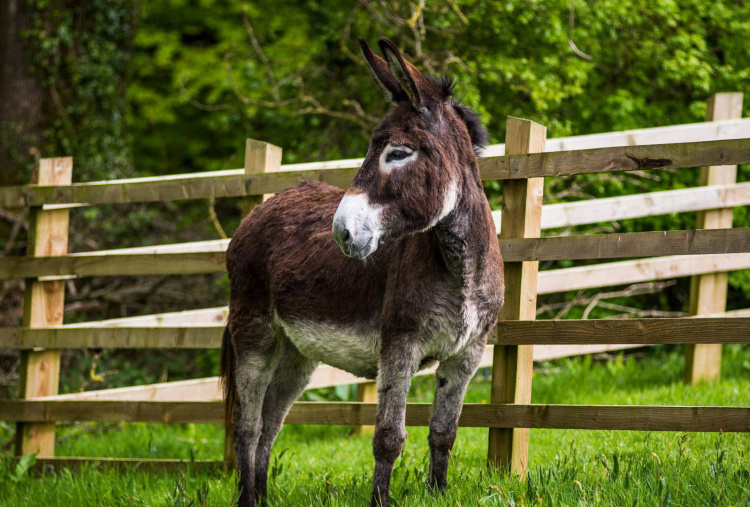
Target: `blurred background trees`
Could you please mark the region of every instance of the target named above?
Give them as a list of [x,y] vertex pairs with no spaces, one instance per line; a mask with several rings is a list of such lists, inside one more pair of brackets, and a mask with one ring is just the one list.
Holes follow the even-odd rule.
[[[74,181],[161,175],[242,167],[244,139],[250,137],[283,146],[285,163],[364,156],[370,132],[387,109],[360,57],[356,37],[365,37],[372,45],[382,34],[392,39],[417,66],[429,73],[454,75],[461,100],[481,113],[493,143],[503,142],[506,115],[522,116],[546,124],[551,137],[704,121],[706,97],[720,91],[743,91],[750,106],[750,6],[744,2],[693,0],[564,0],[411,0],[246,1],[234,0],[8,0],[0,18],[0,185],[26,183],[39,156],[75,156]],[[214,210],[229,236],[239,221],[237,200],[225,199],[215,203],[199,202],[80,208],[72,212],[71,251],[144,245],[217,238],[220,234],[211,217]],[[68,285],[66,320],[88,320],[226,304],[225,276],[72,280]],[[655,172],[639,175],[605,175],[549,180],[547,202],[696,186],[697,171]],[[686,311],[687,279],[617,300],[622,305],[660,311]],[[1,210],[0,245],[6,255],[23,255],[25,216],[20,210]],[[589,229],[630,231],[692,227],[693,219],[688,214],[592,225]],[[20,322],[20,289],[6,282],[0,303],[3,326]],[[750,307],[750,275],[736,272],[731,278],[729,308]],[[554,305],[582,295],[553,295],[540,303]],[[736,226],[750,226],[746,209],[735,210]],[[597,308],[590,317],[611,317],[618,312]],[[496,206],[500,185],[494,183],[487,189]],[[567,316],[580,318],[584,308],[574,308]],[[744,167],[738,179],[746,182],[749,171]]]

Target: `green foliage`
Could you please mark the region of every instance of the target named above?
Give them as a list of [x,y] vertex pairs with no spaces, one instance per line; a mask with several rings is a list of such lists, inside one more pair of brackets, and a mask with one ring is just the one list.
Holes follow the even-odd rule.
[[23,34],[30,64],[42,85],[49,91],[51,111],[47,114],[48,124],[43,134],[44,141],[41,151],[44,156],[74,155],[76,159],[76,176],[77,180],[110,179],[133,174],[126,125],[127,103],[123,100],[130,57],[128,49],[134,28],[134,6],[130,0],[95,1],[82,3],[63,0],[31,0],[26,7],[32,12],[33,26]]
[[[375,119],[385,110],[382,100],[361,63],[355,36],[365,36],[372,44],[380,34],[392,37],[421,68],[455,75],[465,102],[484,113],[493,142],[502,142],[506,115],[527,116],[548,126],[550,137],[689,122],[702,121],[706,97],[717,91],[749,91],[750,55],[744,42],[750,35],[750,7],[734,3],[681,2],[607,1],[594,4],[574,1],[575,21],[571,29],[569,1],[508,2],[465,0],[428,6],[421,15],[425,33],[416,38],[411,28],[395,22],[413,17],[410,3],[350,7],[346,2],[315,3],[256,1],[247,8],[246,18],[273,71],[276,87],[260,54],[254,49],[243,22],[243,2],[226,0],[193,7],[186,2],[149,1],[142,9],[133,58],[135,73],[129,90],[135,128],[157,135],[135,135],[136,145],[143,142],[148,149],[135,152],[139,160],[151,154],[164,162],[157,145],[163,143],[173,148],[170,162],[208,168],[239,162],[243,136],[259,138],[284,146],[289,161],[362,155],[365,143],[348,127],[357,127],[349,101],[355,100]],[[309,111],[299,93],[314,96],[323,106]],[[568,44],[569,36],[592,60],[579,57]],[[276,92],[287,105],[270,107]],[[210,111],[189,105],[197,101],[209,106]],[[324,110],[337,110],[342,117],[329,117]]]
[[36,453],[32,453],[27,455],[22,458],[17,462],[13,472],[10,476],[11,481],[17,483],[24,479],[29,469],[35,464],[36,460]]

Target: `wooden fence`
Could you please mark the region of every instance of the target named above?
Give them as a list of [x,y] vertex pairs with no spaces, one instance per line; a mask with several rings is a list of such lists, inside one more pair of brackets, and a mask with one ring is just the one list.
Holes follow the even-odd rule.
[[[527,465],[528,428],[554,428],[750,432],[750,407],[583,406],[530,404],[532,360],[591,351],[658,343],[689,343],[687,377],[690,382],[718,378],[721,343],[750,343],[750,311],[725,312],[726,272],[750,267],[750,235],[747,229],[731,229],[731,208],[750,204],[750,183],[736,183],[736,164],[750,163],[750,120],[740,118],[742,94],[718,94],[709,103],[708,123],[546,141],[545,128],[528,120],[509,118],[505,146],[492,146],[480,161],[482,180],[503,180],[503,211],[494,213],[506,266],[506,303],[482,364],[493,365],[491,404],[464,406],[460,425],[490,428],[489,461],[521,473]],[[223,422],[216,378],[194,380],[58,396],[59,352],[61,348],[218,348],[226,308],[209,309],[62,326],[65,277],[224,272],[225,240],[72,254],[67,254],[68,210],[73,206],[241,196],[246,214],[267,195],[309,178],[346,187],[362,160],[281,166],[281,150],[269,144],[248,140],[244,170],[78,184],[71,184],[72,159],[43,159],[31,185],[0,188],[0,207],[31,207],[29,257],[0,259],[0,278],[28,278],[23,327],[0,329],[0,348],[22,350],[20,400],[0,401],[0,419],[18,422],[16,455],[39,451],[39,463],[70,466],[91,460],[121,464],[136,461],[160,468],[182,463],[177,460],[131,460],[54,457],[55,421]],[[670,278],[692,275],[691,311],[698,319],[655,319],[536,321],[536,295]],[[702,166],[702,187],[542,207],[543,177],[622,171],[689,168]],[[540,237],[543,229],[671,213],[700,211],[698,230],[555,237]],[[368,425],[374,421],[375,403],[296,403],[285,423]],[[538,272],[539,260],[639,258],[638,259]],[[349,375],[324,365],[315,373],[310,387],[359,382]],[[430,406],[411,403],[407,410],[407,425],[427,425]]]

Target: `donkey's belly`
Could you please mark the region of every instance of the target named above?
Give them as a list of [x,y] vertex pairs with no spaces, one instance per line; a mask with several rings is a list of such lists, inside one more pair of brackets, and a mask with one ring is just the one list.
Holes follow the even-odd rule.
[[378,371],[379,341],[379,333],[375,331],[363,331],[351,328],[335,326],[330,324],[310,321],[293,321],[287,322],[279,320],[280,323],[288,337],[302,354],[310,358],[327,364],[364,378],[375,379]]

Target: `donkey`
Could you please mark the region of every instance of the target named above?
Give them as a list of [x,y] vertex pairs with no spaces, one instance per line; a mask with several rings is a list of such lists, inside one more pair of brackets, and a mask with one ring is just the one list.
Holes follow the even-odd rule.
[[307,182],[282,192],[257,207],[239,227],[228,248],[226,257],[230,283],[230,311],[222,343],[222,375],[224,379],[227,423],[233,422],[241,507],[266,501],[269,454],[289,408],[303,391],[319,361],[377,382],[379,398],[373,444],[375,462],[371,506],[387,506],[391,472],[406,439],[405,418],[407,394],[415,372],[438,361],[436,388],[429,430],[430,465],[429,487],[440,492],[446,488],[447,469],[467,385],[474,375],[503,301],[503,266],[490,209],[481,185],[476,154],[487,138],[476,114],[452,98],[453,80],[428,78],[403,58],[392,42],[382,37],[378,42],[385,59],[374,54],[363,39],[358,40],[374,80],[393,107],[374,132],[363,164],[346,192],[323,183]]

